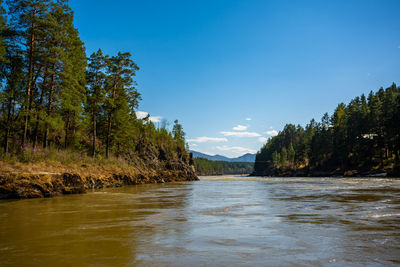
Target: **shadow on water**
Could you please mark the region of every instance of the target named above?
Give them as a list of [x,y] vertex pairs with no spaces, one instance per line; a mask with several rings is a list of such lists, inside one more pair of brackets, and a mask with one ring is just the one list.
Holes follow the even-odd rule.
[[[52,266],[56,263],[61,263],[66,266],[79,265],[128,265],[144,254],[143,247],[148,247],[161,231],[168,231],[169,235],[177,234],[181,231],[187,231],[184,225],[170,229],[167,226],[173,223],[177,224],[186,220],[184,212],[176,212],[189,202],[191,186],[167,184],[169,185],[149,185],[129,186],[117,189],[108,189],[82,195],[63,196],[49,199],[36,199],[7,202],[0,202],[0,213],[2,219],[0,223],[0,261],[2,266],[6,265],[21,266],[31,265]],[[176,186],[180,190],[173,190]]]

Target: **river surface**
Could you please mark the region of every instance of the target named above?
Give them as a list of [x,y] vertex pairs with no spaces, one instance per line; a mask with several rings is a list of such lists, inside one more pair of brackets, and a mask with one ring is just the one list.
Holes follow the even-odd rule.
[[202,177],[200,181],[149,185],[129,186],[92,192],[81,195],[74,195],[43,199],[17,200],[0,200],[0,266],[215,266],[389,266],[400,265],[400,180],[392,179],[354,178],[254,178],[224,176],[220,177]]

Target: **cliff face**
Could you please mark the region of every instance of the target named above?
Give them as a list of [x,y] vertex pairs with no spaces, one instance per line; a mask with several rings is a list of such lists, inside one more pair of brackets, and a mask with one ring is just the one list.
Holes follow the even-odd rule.
[[[121,168],[113,165],[106,166],[94,165],[87,166],[83,165],[73,168],[66,168],[57,173],[53,172],[33,171],[24,172],[10,171],[0,174],[0,198],[27,198],[50,197],[65,194],[69,194],[84,193],[92,189],[98,189],[108,187],[119,187],[125,185],[132,185],[150,183],[162,183],[176,181],[193,181],[198,180],[193,166],[184,161],[175,161],[173,162],[155,162],[151,165],[138,165]],[[55,170],[49,166],[41,169]],[[28,166],[33,170],[32,166]]]

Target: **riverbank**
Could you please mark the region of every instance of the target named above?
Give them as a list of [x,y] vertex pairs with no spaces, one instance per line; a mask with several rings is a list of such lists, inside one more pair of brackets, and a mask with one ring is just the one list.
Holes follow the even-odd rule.
[[27,162],[29,163],[0,161],[0,199],[13,198],[30,198],[51,197],[66,194],[73,194],[84,193],[89,190],[110,187],[120,187],[126,185],[131,185],[151,183],[162,183],[176,181],[194,181],[198,179],[193,166],[184,161],[161,161],[145,162],[137,157],[134,162],[129,163],[122,161],[119,163],[114,161],[108,162],[99,162],[83,163],[79,164],[75,162],[68,163],[57,161]]
[[400,173],[399,170],[391,168],[375,168],[367,171],[353,170],[345,170],[347,171],[339,170],[311,170],[309,168],[295,169],[286,169],[271,168],[260,171],[255,171],[250,174],[250,176],[262,176],[285,177],[400,177]]

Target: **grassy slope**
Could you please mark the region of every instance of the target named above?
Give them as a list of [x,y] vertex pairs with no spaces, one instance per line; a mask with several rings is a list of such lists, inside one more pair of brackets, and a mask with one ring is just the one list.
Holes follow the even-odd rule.
[[79,193],[83,193],[90,189],[119,186],[132,184],[153,183],[158,183],[174,181],[178,181],[197,180],[194,168],[186,162],[168,162],[155,160],[145,161],[138,157],[133,157],[128,161],[118,158],[105,159],[89,157],[83,154],[71,151],[41,151],[18,157],[8,158],[3,157],[0,161],[0,198],[21,198],[44,197],[54,196],[62,194]]

